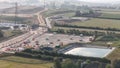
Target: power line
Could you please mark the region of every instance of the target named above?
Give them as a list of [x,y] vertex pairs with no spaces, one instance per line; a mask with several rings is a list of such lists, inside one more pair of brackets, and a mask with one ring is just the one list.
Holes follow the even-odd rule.
[[15,23],[17,23],[17,19],[18,11],[18,3],[16,1],[15,6]]
[[44,8],[46,8],[46,4],[45,0],[44,1]]

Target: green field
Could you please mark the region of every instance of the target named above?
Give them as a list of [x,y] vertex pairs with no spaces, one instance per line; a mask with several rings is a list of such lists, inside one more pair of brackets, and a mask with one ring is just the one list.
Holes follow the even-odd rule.
[[113,11],[101,11],[101,13],[105,13],[112,14],[120,14],[120,11],[115,11],[117,12]]
[[[52,15],[62,14],[66,16],[70,16],[69,17],[76,15],[75,14],[73,11],[69,10],[61,10],[57,9],[59,10],[49,10],[43,13],[44,18],[45,17],[54,16]],[[67,12],[66,13],[66,11],[67,11]]]
[[1,63],[0,68],[51,68],[53,65],[53,63],[48,62],[40,60],[34,59],[25,58],[13,56],[9,57],[1,58],[0,61],[0,65]]
[[91,20],[83,21],[84,22],[79,21],[71,23],[72,25],[83,26],[90,27],[94,27],[107,28],[115,28],[120,29],[120,20],[117,20],[105,19],[91,18]]
[[116,10],[108,9],[110,10],[106,9],[108,10],[103,9],[105,10],[98,11],[98,13],[102,13],[101,16],[98,17],[109,18],[120,19],[120,10]]
[[118,48],[114,50],[107,58],[111,60],[118,59],[120,59],[120,48]]
[[75,12],[70,12],[72,13],[65,13],[64,16],[69,17],[71,17],[75,15]]
[[[15,19],[15,17],[13,16],[0,16],[0,19],[3,20],[14,21]],[[17,17],[16,20],[19,21],[24,21],[29,18],[21,17]]]
[[102,13],[103,14],[99,17],[110,18],[120,19],[120,12],[114,13],[116,12],[106,12]]

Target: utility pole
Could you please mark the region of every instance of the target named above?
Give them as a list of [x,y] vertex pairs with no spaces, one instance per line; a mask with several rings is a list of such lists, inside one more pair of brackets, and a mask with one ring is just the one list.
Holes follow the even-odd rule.
[[45,0],[44,1],[44,10],[46,6],[46,4]]
[[15,24],[17,24],[17,20],[18,8],[18,3],[16,1],[15,6]]

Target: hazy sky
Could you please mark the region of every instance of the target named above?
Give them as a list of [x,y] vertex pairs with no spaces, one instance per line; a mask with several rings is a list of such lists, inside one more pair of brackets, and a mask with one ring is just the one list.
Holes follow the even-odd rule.
[[109,3],[107,2],[111,3],[116,2],[120,2],[120,0],[79,0],[82,1],[92,2],[103,3]]
[[[113,3],[117,2],[116,3],[119,2],[120,2],[120,0],[79,0],[82,1],[92,2],[103,3],[112,3],[115,2]],[[17,1],[25,1],[23,0],[0,0],[0,2],[6,1],[9,2],[14,1],[12,2]],[[28,1],[30,0],[26,0]],[[47,1],[48,0],[46,0],[46,1]]]

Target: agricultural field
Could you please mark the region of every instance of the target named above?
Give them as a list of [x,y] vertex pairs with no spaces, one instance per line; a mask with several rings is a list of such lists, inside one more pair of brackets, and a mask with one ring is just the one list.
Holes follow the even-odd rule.
[[73,17],[75,14],[75,12],[70,12],[72,13],[65,13],[64,16],[69,17]]
[[99,17],[110,18],[120,19],[120,13],[116,14],[118,13],[106,12],[108,13],[101,13],[103,14]]
[[113,19],[111,18],[115,19],[119,19],[120,21],[120,10],[107,10],[103,9],[103,10],[97,12],[102,13],[101,16],[98,17],[107,18],[109,18]]
[[120,26],[120,20],[117,20],[105,19],[91,18],[90,20],[84,21],[80,22],[82,21],[79,21],[71,23],[71,25],[83,26],[90,27],[94,27],[107,28],[115,28],[120,29],[119,24]]
[[5,57],[0,59],[0,65],[1,63],[0,68],[51,68],[53,65],[54,64],[46,61],[45,61],[34,59],[25,58],[13,56],[9,56],[11,57]]
[[52,15],[62,14],[66,16],[74,16],[75,12],[71,10],[49,10],[43,13],[44,18],[45,17],[54,16]]
[[114,14],[120,14],[120,11],[100,11],[101,13],[105,13]]
[[[16,18],[17,23],[20,23],[20,24],[27,24],[27,25],[31,25],[34,24],[34,22],[37,23],[37,20],[36,17],[18,17]],[[4,15],[0,16],[0,23],[15,23],[15,17],[14,16],[4,16]],[[33,21],[34,21],[34,22]]]
[[[4,15],[0,16],[1,21],[2,20],[13,21],[15,20],[15,16],[5,16]],[[17,17],[17,21],[24,21],[29,18],[21,17]]]

